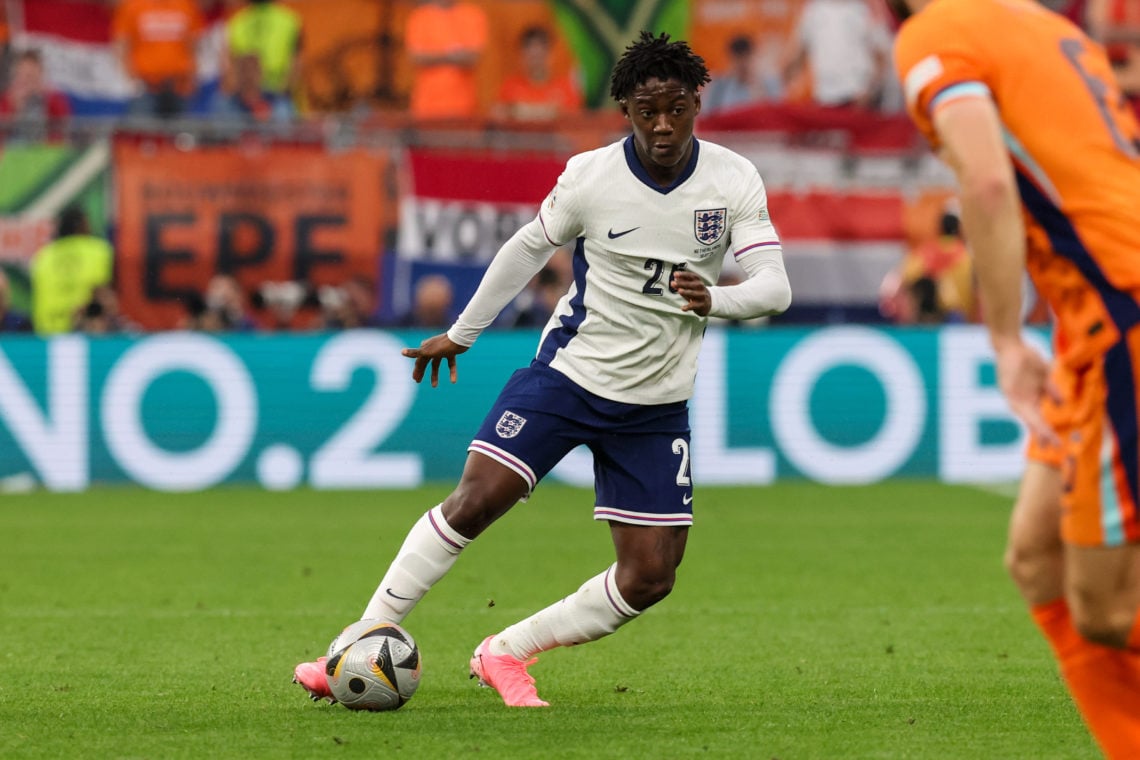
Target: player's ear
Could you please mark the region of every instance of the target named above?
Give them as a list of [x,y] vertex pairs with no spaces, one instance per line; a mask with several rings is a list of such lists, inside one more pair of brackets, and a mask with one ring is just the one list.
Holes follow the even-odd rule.
[[630,120],[630,116],[628,108],[628,103],[627,99],[623,98],[617,102],[619,102],[620,109],[623,116],[626,120]]
[[701,96],[700,92],[697,92],[694,97],[694,115],[699,115],[701,109],[702,103]]

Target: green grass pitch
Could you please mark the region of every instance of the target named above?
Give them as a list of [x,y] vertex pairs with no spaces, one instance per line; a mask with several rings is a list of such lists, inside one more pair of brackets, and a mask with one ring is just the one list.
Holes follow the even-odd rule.
[[290,679],[294,663],[320,655],[336,632],[359,614],[412,521],[446,494],[444,487],[404,492],[269,492],[232,488],[181,496],[110,487],[79,495],[0,496],[0,757],[258,758],[262,757],[553,758],[982,758],[1094,758],[1097,754],[1066,694],[1047,650],[1000,565],[1009,499],[973,489],[902,481],[854,489],[792,483],[763,488],[701,488],[687,553],[674,594],[615,635],[590,645],[546,653],[532,669],[549,710],[511,710],[467,678],[466,660],[480,639],[570,592],[613,560],[607,528],[591,520],[591,493],[547,484],[470,546],[452,572],[404,622],[423,650],[424,680],[415,698],[399,712],[371,714],[310,702]]

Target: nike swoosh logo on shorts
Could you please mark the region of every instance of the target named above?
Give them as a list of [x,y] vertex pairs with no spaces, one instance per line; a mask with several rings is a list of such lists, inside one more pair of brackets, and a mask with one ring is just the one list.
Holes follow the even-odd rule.
[[682,500],[683,505],[688,505],[692,503],[693,498],[692,494],[686,494]]
[[386,588],[385,591],[386,594],[398,600],[407,601],[413,601],[414,598],[400,596],[392,591],[391,588]]
[[621,232],[615,233],[611,227],[607,234],[610,240],[619,238],[639,229],[639,227],[635,227]]

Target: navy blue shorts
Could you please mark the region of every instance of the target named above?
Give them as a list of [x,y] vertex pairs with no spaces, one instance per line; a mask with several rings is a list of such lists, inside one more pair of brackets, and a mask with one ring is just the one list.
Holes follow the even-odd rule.
[[640,405],[615,402],[590,393],[547,365],[536,362],[515,372],[504,387],[468,449],[489,457],[518,473],[531,490],[570,450],[584,444],[593,452],[596,490],[595,519],[643,525],[690,525],[692,521],[692,484],[690,470],[690,431],[686,401],[657,405]]

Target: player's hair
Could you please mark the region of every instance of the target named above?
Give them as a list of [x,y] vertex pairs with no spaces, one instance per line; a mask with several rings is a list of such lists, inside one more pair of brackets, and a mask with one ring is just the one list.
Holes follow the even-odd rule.
[[612,74],[610,95],[618,102],[628,97],[636,87],[653,78],[662,80],[675,79],[694,91],[710,81],[710,74],[702,57],[693,52],[685,41],[671,41],[667,32],[655,37],[651,32],[642,31],[638,40],[628,46],[615,66]]

